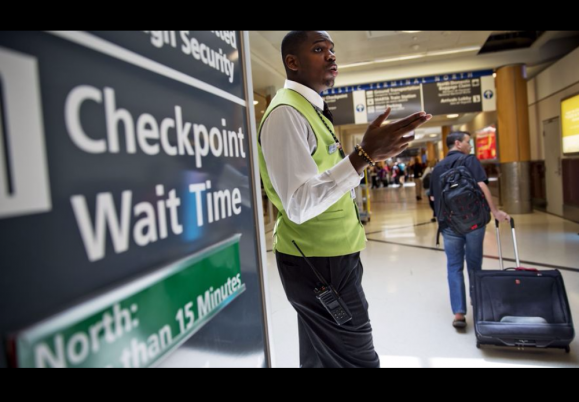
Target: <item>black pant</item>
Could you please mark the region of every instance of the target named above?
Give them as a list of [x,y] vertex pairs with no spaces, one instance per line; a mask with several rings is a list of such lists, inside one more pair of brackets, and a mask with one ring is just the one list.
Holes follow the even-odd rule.
[[354,319],[341,326],[337,324],[324,307],[315,297],[314,289],[319,287],[319,281],[310,267],[303,258],[280,253],[276,253],[277,265],[287,298],[298,313],[298,323],[300,347],[300,365],[305,368],[338,367],[359,367],[376,368],[380,366],[379,358],[374,349],[370,322],[368,314],[368,304],[361,284],[363,269],[358,253],[336,257],[316,257],[308,258],[325,280],[333,286],[346,304]]

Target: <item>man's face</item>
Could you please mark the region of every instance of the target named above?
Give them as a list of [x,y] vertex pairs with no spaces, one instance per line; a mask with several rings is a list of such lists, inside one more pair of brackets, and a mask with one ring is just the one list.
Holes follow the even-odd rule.
[[291,70],[296,72],[300,82],[319,93],[334,86],[334,82],[338,72],[334,50],[334,44],[329,35],[324,31],[312,31],[308,33],[308,39],[301,44],[298,54],[293,61],[288,64]]
[[470,137],[469,135],[465,135],[462,141],[457,141],[455,142],[457,150],[467,155],[471,153]]

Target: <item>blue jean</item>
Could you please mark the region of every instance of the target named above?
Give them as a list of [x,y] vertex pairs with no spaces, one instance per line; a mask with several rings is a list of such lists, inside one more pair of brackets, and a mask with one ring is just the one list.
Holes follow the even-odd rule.
[[465,235],[458,234],[450,228],[442,230],[445,251],[447,258],[448,281],[450,293],[451,306],[454,314],[466,314],[467,311],[464,278],[464,260],[466,256],[470,287],[469,288],[472,301],[474,285],[474,276],[473,272],[482,269],[483,245],[486,226]]

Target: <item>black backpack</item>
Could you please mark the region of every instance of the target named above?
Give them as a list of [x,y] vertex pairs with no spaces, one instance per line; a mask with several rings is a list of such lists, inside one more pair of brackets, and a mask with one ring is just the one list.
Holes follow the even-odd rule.
[[440,176],[439,183],[441,191],[440,211],[438,218],[439,222],[445,221],[455,232],[462,234],[467,234],[488,224],[490,220],[490,210],[484,194],[482,190],[465,165],[464,167],[464,162],[468,155],[463,155],[454,162],[449,169]]

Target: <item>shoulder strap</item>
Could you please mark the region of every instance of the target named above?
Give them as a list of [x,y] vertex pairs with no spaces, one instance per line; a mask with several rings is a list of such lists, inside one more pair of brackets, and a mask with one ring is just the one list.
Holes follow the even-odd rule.
[[456,167],[463,166],[466,160],[466,158],[470,156],[471,155],[462,155],[462,156],[458,158],[452,163],[451,168],[452,169]]

